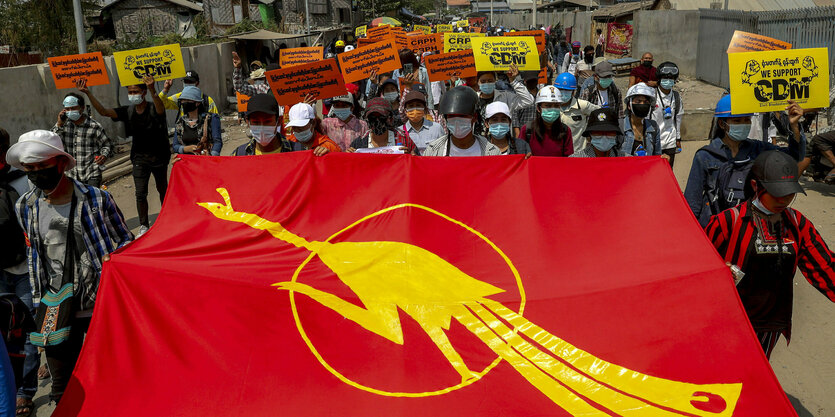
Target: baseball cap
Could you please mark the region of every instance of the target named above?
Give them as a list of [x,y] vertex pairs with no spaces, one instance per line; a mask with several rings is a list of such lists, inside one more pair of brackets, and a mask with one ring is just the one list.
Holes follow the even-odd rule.
[[621,134],[623,134],[619,126],[617,114],[614,109],[606,107],[608,108],[602,108],[592,111],[588,119],[586,130],[583,132],[583,136],[590,136],[592,132],[615,132]]
[[424,94],[419,91],[415,90],[413,90],[406,94],[404,103],[408,103],[412,101],[419,101],[425,104],[426,104],[426,99]]
[[572,42],[572,47],[580,47],[582,46],[581,42],[577,41],[573,41],[575,42]]
[[386,85],[391,84],[397,87],[397,82],[396,80],[392,78],[388,78],[380,84],[379,91],[382,91]]
[[20,136],[18,142],[13,145],[8,149],[6,157],[8,164],[22,170],[22,163],[37,163],[45,161],[57,156],[64,156],[70,161],[65,170],[72,169],[75,165],[75,159],[66,152],[61,138],[56,134],[50,131],[44,130],[33,130]]
[[301,127],[307,125],[309,121],[315,118],[316,116],[315,112],[312,106],[306,103],[297,103],[290,108],[289,115],[289,121],[286,126],[291,127]]
[[353,98],[350,94],[346,94],[346,95],[337,96],[332,98],[332,102],[344,102],[353,105],[354,103]]
[[377,97],[372,99],[367,103],[364,115],[367,119],[367,117],[372,114],[378,114],[384,116],[388,116],[392,113],[391,106],[388,101],[381,97]]
[[187,83],[195,83],[199,82],[199,76],[197,72],[193,70],[186,71],[186,75],[183,81]]
[[504,114],[510,118],[510,113],[509,108],[506,103],[499,101],[494,101],[486,106],[485,113],[485,119],[488,119],[497,114]]
[[797,193],[806,193],[798,181],[798,172],[797,161],[786,153],[775,150],[762,152],[755,160],[751,168],[752,174],[765,188],[768,193],[778,198]]
[[607,61],[604,61],[597,64],[594,69],[595,74],[602,78],[606,77],[610,77],[614,75],[613,67],[612,64]]
[[259,112],[272,115],[278,114],[278,105],[275,98],[272,94],[268,94],[256,94],[251,97],[247,104],[247,111],[246,115],[248,116],[256,112]]

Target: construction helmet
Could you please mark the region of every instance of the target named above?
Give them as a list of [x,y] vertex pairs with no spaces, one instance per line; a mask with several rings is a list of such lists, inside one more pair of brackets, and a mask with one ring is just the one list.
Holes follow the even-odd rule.
[[752,113],[736,114],[731,113],[731,98],[730,94],[726,94],[719,100],[716,106],[715,110],[714,117],[719,118],[750,117],[754,115]]
[[631,102],[632,97],[641,95],[646,96],[649,100],[651,106],[654,105],[656,98],[656,94],[655,90],[644,83],[637,83],[628,89],[624,100],[627,104]]
[[561,95],[559,89],[553,86],[546,86],[541,88],[537,94],[535,101],[535,104],[544,103],[561,103]]
[[570,73],[566,72],[567,73],[562,73],[557,76],[554,86],[560,89],[567,90],[576,90],[577,84],[576,77]]
[[342,40],[337,40],[335,44],[336,47],[343,47],[345,46],[345,42]]

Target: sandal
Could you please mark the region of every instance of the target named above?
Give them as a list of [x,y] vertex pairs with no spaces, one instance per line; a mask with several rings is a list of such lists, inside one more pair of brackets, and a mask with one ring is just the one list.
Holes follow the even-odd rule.
[[34,410],[34,402],[31,400],[26,400],[21,398],[17,400],[16,411],[16,416],[21,417],[27,417],[31,415]]
[[46,365],[42,365],[38,370],[38,371],[37,375],[39,380],[44,380],[50,378],[50,374],[49,370]]

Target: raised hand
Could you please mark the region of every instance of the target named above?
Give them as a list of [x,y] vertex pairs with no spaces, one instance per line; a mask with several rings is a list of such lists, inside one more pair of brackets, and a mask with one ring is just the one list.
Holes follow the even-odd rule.
[[233,51],[232,54],[232,59],[233,67],[236,68],[241,68],[241,60],[237,53],[238,52]]

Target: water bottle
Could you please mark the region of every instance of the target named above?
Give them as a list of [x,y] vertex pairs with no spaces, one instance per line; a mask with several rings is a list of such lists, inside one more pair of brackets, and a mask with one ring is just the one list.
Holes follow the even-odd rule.
[[645,156],[647,155],[646,151],[643,146],[644,145],[639,145],[635,152],[636,156]]

